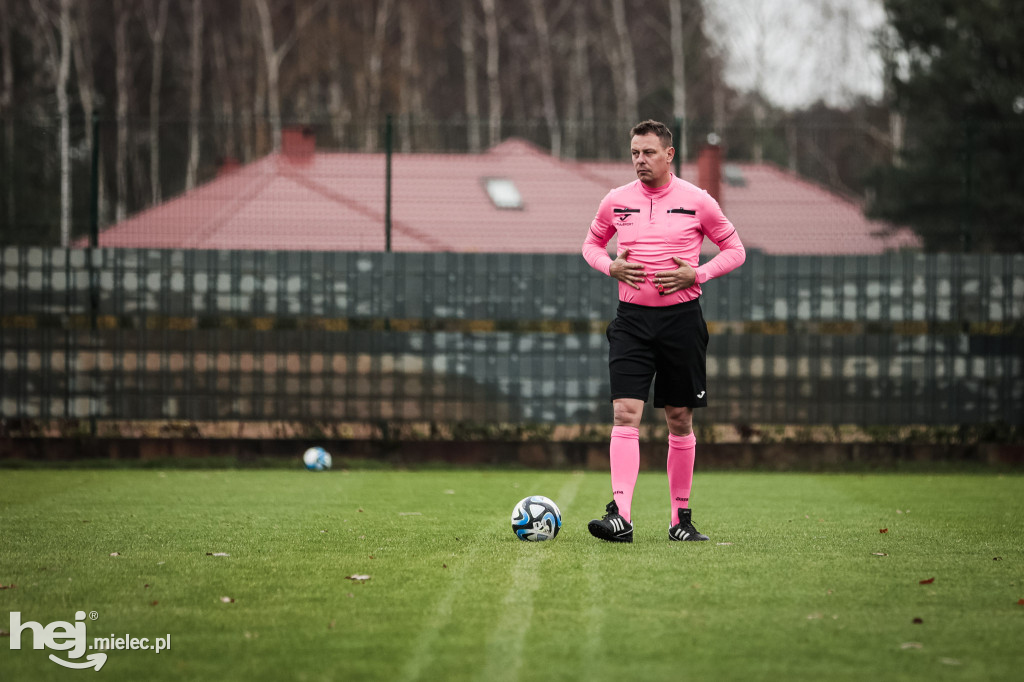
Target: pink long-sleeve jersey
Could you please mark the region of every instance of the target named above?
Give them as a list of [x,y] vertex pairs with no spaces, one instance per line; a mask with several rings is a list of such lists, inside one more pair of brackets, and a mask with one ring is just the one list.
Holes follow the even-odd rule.
[[[695,299],[701,295],[701,283],[730,272],[745,261],[745,250],[733,225],[724,215],[717,201],[704,190],[672,175],[669,183],[660,188],[650,189],[639,180],[610,191],[602,201],[582,248],[583,257],[594,268],[608,276],[612,260],[607,251],[607,245],[613,236],[618,235],[618,253],[629,247],[628,261],[643,264],[646,276],[639,290],[619,281],[619,300],[646,306],[667,306]],[[679,268],[672,257],[678,257],[697,270],[697,281],[692,287],[666,295],[660,295],[653,281],[654,274]],[[704,235],[720,247],[720,253],[703,265],[698,264]]]

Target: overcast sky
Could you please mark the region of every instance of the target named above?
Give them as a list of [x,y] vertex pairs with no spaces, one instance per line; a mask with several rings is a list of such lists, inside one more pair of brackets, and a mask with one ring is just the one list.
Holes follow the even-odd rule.
[[773,104],[788,108],[801,108],[821,99],[833,106],[841,106],[862,95],[877,99],[882,95],[882,62],[873,46],[876,30],[884,24],[885,16],[881,0],[704,0],[711,34],[727,57],[726,78],[732,86],[744,91],[755,90],[760,82],[762,91]]

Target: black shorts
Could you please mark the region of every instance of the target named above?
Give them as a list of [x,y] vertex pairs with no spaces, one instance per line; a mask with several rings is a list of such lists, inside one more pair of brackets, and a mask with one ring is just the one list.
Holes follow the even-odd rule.
[[612,400],[630,398],[646,401],[654,380],[654,407],[705,407],[707,403],[706,380],[706,353],[709,335],[698,299],[666,307],[652,307],[620,302],[615,319],[609,324],[606,334],[609,341],[609,365]]

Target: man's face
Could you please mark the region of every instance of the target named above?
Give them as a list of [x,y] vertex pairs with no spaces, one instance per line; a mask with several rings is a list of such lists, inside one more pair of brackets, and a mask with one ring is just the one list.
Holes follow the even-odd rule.
[[637,135],[632,138],[631,147],[632,161],[638,178],[646,185],[653,188],[664,186],[669,180],[671,165],[674,155],[674,148],[663,146],[662,142],[657,135],[652,133],[644,135]]

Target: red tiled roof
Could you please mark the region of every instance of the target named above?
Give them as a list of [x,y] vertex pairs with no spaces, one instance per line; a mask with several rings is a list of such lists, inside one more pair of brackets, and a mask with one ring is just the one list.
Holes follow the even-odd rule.
[[[392,160],[392,249],[400,251],[578,253],[599,202],[608,190],[636,179],[630,163],[562,161],[527,143],[513,138],[481,154],[395,154]],[[319,152],[299,157],[276,153],[223,175],[202,186],[108,228],[99,234],[100,247],[371,251],[384,249],[385,155]],[[916,246],[918,241],[905,230],[895,237],[876,236],[886,225],[866,220],[855,204],[769,165],[739,164],[746,186],[723,185],[723,206],[748,248],[783,254],[840,254],[879,253],[887,249]],[[523,198],[522,209],[496,209],[485,190],[485,178],[512,179]],[[682,178],[695,182],[695,165],[683,166]]]

